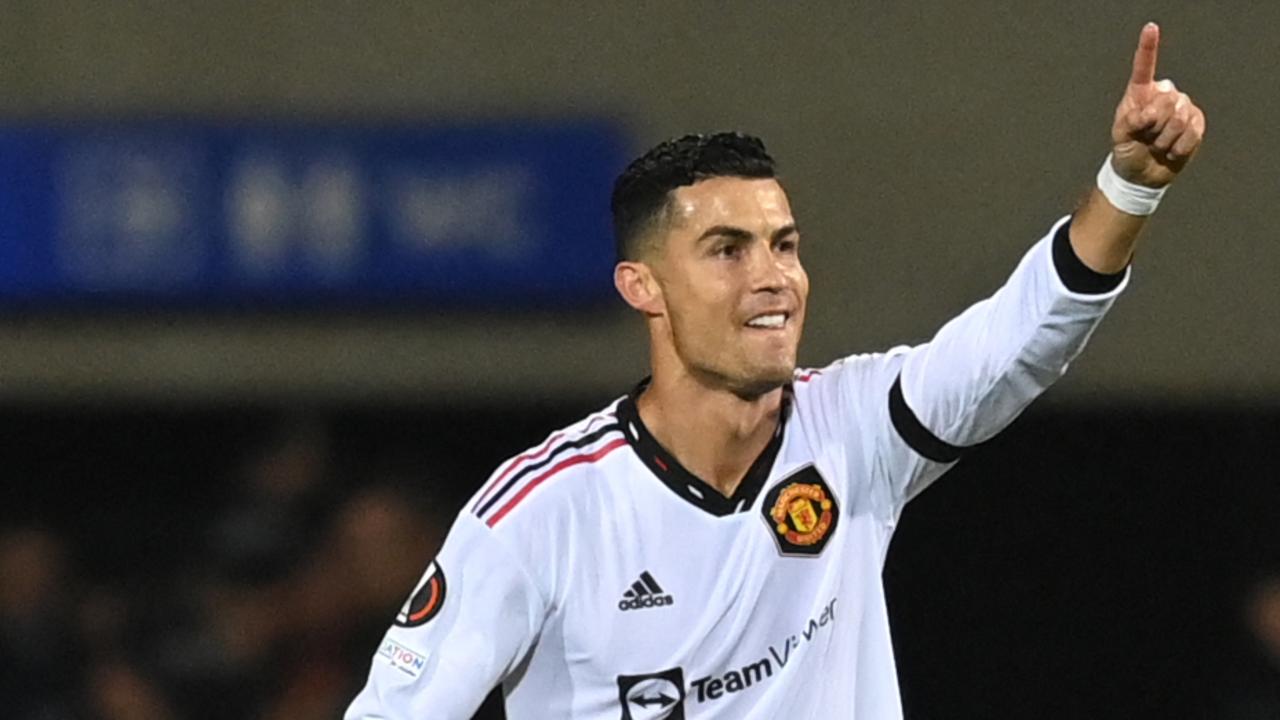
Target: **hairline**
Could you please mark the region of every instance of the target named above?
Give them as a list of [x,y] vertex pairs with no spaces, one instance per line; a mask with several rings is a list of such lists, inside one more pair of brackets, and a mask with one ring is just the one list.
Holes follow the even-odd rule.
[[660,207],[645,220],[643,224],[633,236],[633,252],[627,253],[633,257],[624,258],[623,262],[645,262],[648,254],[659,250],[664,243],[658,242],[657,237],[665,238],[664,230],[669,230],[675,218],[675,194],[683,188],[691,188],[703,182],[718,179],[734,179],[746,181],[759,181],[766,180],[775,182],[781,187],[780,177],[776,174],[769,176],[750,176],[727,173],[707,175],[697,178],[691,183],[677,186],[668,190]]

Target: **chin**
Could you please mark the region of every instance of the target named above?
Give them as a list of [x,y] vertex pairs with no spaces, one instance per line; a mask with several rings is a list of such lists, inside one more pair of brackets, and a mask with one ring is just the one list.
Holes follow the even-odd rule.
[[763,369],[742,378],[739,382],[734,384],[733,393],[744,399],[755,399],[790,383],[794,375],[794,365],[780,366]]

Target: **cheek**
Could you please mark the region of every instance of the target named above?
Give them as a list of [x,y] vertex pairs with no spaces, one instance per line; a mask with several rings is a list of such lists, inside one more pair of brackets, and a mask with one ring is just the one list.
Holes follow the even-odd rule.
[[808,276],[802,266],[797,266],[793,276],[793,284],[798,298],[802,306],[806,304],[810,288]]
[[732,289],[719,278],[700,276],[684,278],[682,282],[673,285],[668,292],[669,304],[675,305],[677,309],[673,314],[679,314],[687,323],[694,322],[705,325],[709,323],[722,322],[728,317],[732,309]]
[[704,292],[681,294],[679,299],[669,304],[669,319],[673,342],[687,358],[699,358],[704,362],[715,362],[711,358],[722,357],[738,345],[731,324],[732,310],[722,299],[710,296]]
[[709,297],[693,295],[683,297],[671,314],[674,328],[688,335],[703,337],[718,334],[726,324],[727,312],[722,302]]

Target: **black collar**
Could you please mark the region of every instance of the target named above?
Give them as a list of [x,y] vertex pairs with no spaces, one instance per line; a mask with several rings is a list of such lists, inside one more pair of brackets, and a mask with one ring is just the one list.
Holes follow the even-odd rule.
[[689,471],[652,436],[641,420],[635,401],[649,384],[649,377],[642,381],[618,404],[617,416],[626,437],[639,458],[667,487],[683,499],[713,515],[724,516],[750,509],[766,481],[782,444],[785,424],[790,412],[791,385],[784,386],[781,416],[773,437],[748,470],[732,496],[728,497]]

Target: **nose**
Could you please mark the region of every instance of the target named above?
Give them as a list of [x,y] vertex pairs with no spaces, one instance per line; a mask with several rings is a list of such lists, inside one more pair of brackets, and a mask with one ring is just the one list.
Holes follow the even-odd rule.
[[779,258],[771,247],[766,243],[757,243],[751,254],[750,271],[751,287],[753,291],[770,292],[779,292],[786,288],[787,278]]

